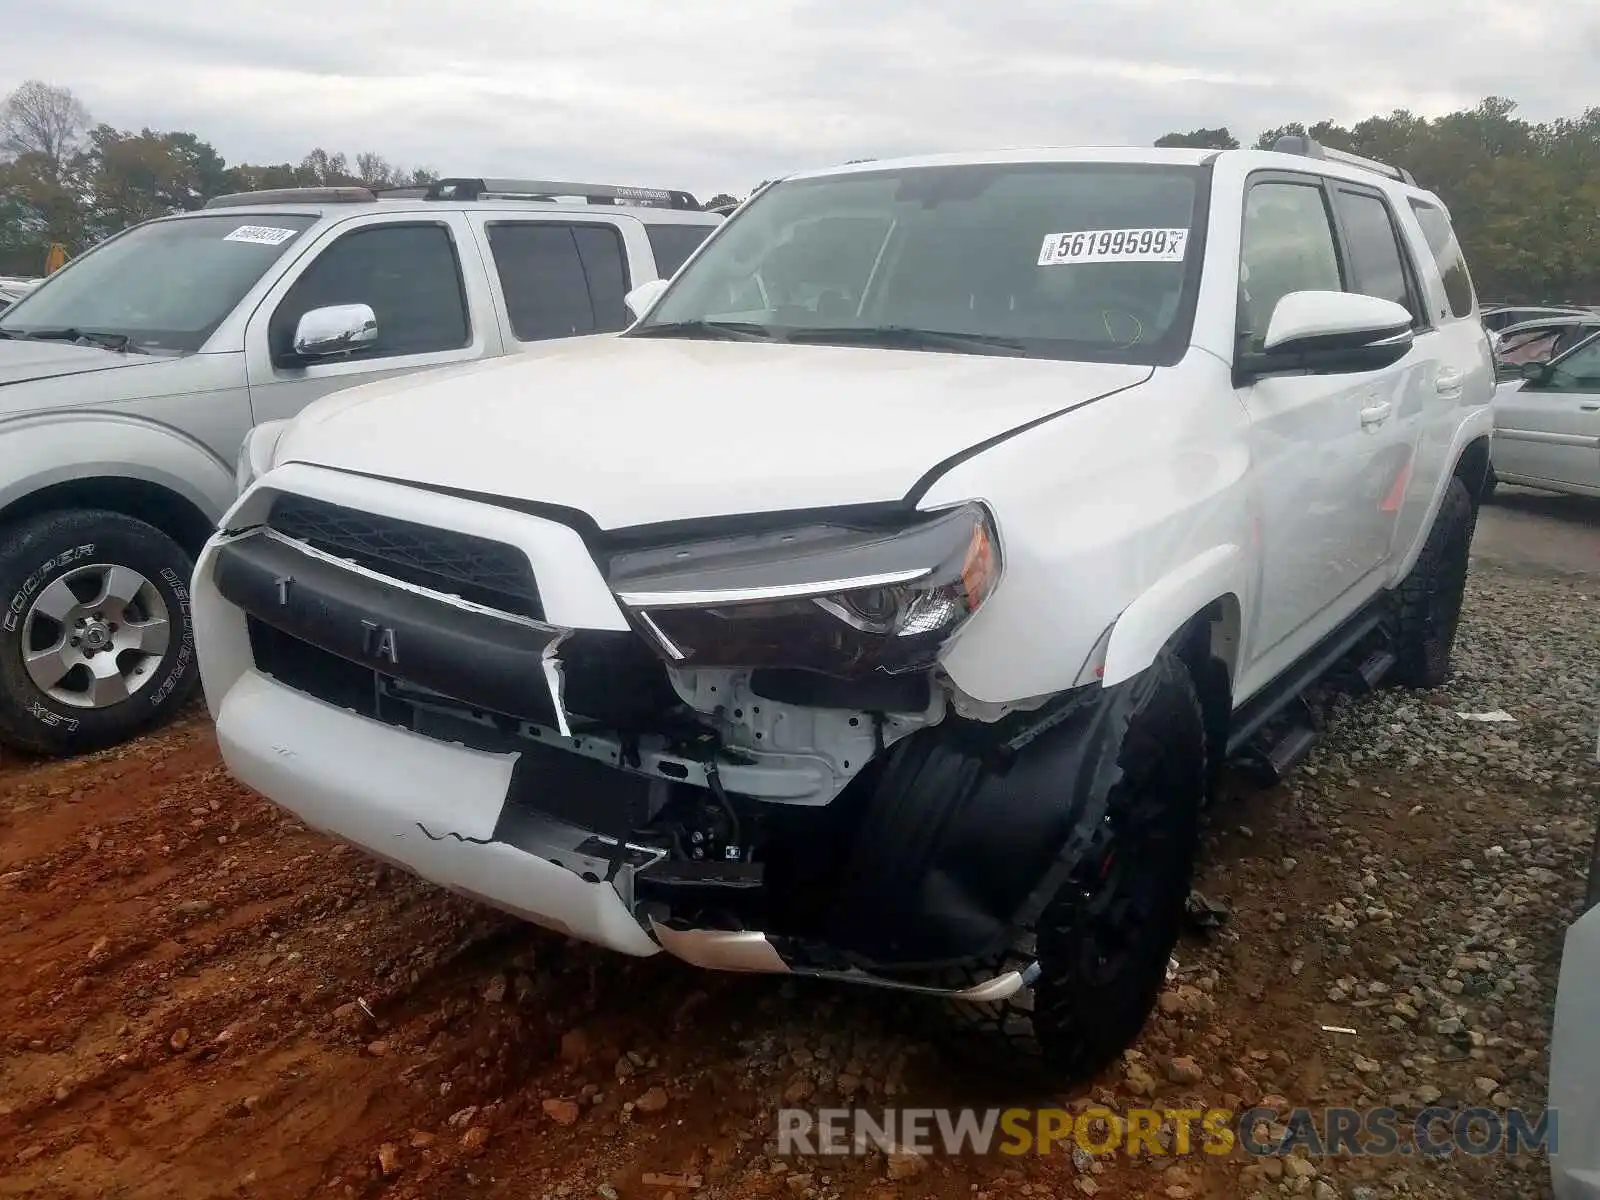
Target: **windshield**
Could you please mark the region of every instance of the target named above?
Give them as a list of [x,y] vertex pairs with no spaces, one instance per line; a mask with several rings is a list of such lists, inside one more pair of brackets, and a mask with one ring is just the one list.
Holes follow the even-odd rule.
[[628,336],[686,336],[754,338],[1140,363],[1175,361],[1187,345],[1199,272],[1204,168],[1180,165],[1077,162],[942,166],[868,172],[775,184],[732,217]]
[[149,223],[101,245],[6,310],[0,318],[0,331],[13,336],[62,336],[62,330],[127,339],[127,348],[156,353],[191,353],[197,351],[275,260],[318,218],[304,215],[236,215],[194,217]]

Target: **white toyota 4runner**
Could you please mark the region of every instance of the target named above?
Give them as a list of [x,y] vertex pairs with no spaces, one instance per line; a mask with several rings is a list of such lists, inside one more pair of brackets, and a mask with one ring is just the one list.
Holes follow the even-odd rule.
[[191,591],[202,678],[225,761],[238,778],[307,821],[425,877],[573,937],[641,957],[664,951],[704,968],[830,977],[940,995],[1068,1080],[1094,1072],[1133,1040],[1159,991],[1190,891],[1200,815],[1224,760],[1244,757],[1281,774],[1313,741],[1303,697],[1314,684],[1438,684],[1446,677],[1488,457],[1494,367],[1445,206],[1400,171],[1293,140],[1272,151],[1064,150],[869,162],[786,178],[744,203],[669,282],[636,289],[624,333],[544,345],[520,356],[354,388],[255,433],[245,451],[246,489],[198,561]]

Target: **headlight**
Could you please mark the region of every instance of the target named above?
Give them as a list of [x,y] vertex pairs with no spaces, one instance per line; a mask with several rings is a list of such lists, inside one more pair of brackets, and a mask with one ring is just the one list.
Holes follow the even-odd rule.
[[1001,574],[1000,550],[993,523],[979,504],[965,504],[914,524],[889,530],[816,524],[772,533],[722,537],[618,554],[612,557],[609,582],[634,623],[668,660],[687,667],[799,668],[849,680],[879,672],[897,674],[931,667],[943,646],[994,592]]
[[240,448],[236,463],[236,495],[240,495],[271,467],[273,455],[280,437],[290,422],[286,418],[258,424],[246,437]]

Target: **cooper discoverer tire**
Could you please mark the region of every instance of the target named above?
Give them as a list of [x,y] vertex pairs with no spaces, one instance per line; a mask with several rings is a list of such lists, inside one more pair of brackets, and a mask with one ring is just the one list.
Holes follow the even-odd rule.
[[0,743],[50,757],[84,753],[121,743],[177,714],[198,680],[189,603],[190,557],[174,540],[145,522],[111,511],[79,510],[39,514],[0,531]]
[[1169,650],[1151,666],[1153,689],[1132,715],[1117,755],[1121,777],[1108,795],[1105,819],[1089,849],[1044,909],[1034,929],[998,960],[946,976],[950,986],[965,986],[1038,961],[1038,976],[1033,986],[1000,1003],[952,1003],[956,1017],[988,1045],[1002,1044],[1059,1085],[1087,1080],[1119,1056],[1137,1038],[1162,989],[1171,955],[1180,935],[1198,852],[1200,819],[1208,776],[1206,736],[1201,704],[1186,666]]
[[1450,679],[1450,657],[1463,603],[1471,543],[1475,529],[1477,511],[1467,487],[1459,477],[1451,477],[1420,556],[1395,593],[1395,650],[1398,660],[1391,678],[1401,685],[1434,689]]

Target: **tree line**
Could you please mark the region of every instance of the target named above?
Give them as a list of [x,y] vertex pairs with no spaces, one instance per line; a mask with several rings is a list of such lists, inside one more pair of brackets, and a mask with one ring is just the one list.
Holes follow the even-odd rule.
[[[1263,132],[1254,145],[1267,150],[1283,135],[1308,136],[1325,145],[1408,169],[1420,185],[1437,193],[1449,208],[1481,299],[1489,302],[1600,304],[1600,107],[1590,107],[1579,117],[1534,124],[1517,116],[1514,101],[1492,96],[1473,107],[1428,120],[1403,109],[1346,127],[1327,119],[1308,126],[1294,122]],[[1227,149],[1240,145],[1226,127],[1163,135],[1155,145]]]
[[13,90],[0,106],[0,275],[41,275],[52,243],[61,243],[73,256],[134,223],[179,211],[198,209],[216,195],[266,188],[339,185],[400,186],[430,182],[438,177],[432,169],[398,167],[379,153],[363,152],[350,159],[343,153],[314,148],[297,163],[228,165],[213,145],[188,131],[122,130],[95,120],[70,89],[31,79]]
[[[1513,100],[1490,96],[1476,106],[1429,120],[1402,109],[1346,127],[1330,120],[1286,124],[1262,133],[1254,144],[1266,150],[1285,134],[1307,135],[1324,144],[1409,169],[1421,185],[1438,193],[1449,208],[1483,299],[1522,303],[1600,303],[1600,107],[1590,107],[1581,116],[1534,124],[1518,116]],[[32,79],[14,90],[0,106],[0,274],[39,274],[52,243],[61,243],[74,255],[134,222],[197,207],[218,194],[272,187],[334,185],[405,186],[438,178],[428,167],[401,168],[373,151],[347,156],[315,148],[298,163],[228,165],[214,146],[188,131],[125,131],[95,120],[67,88]],[[1225,126],[1165,134],[1155,145],[1226,149],[1241,145]],[[733,200],[721,194],[708,204]]]

